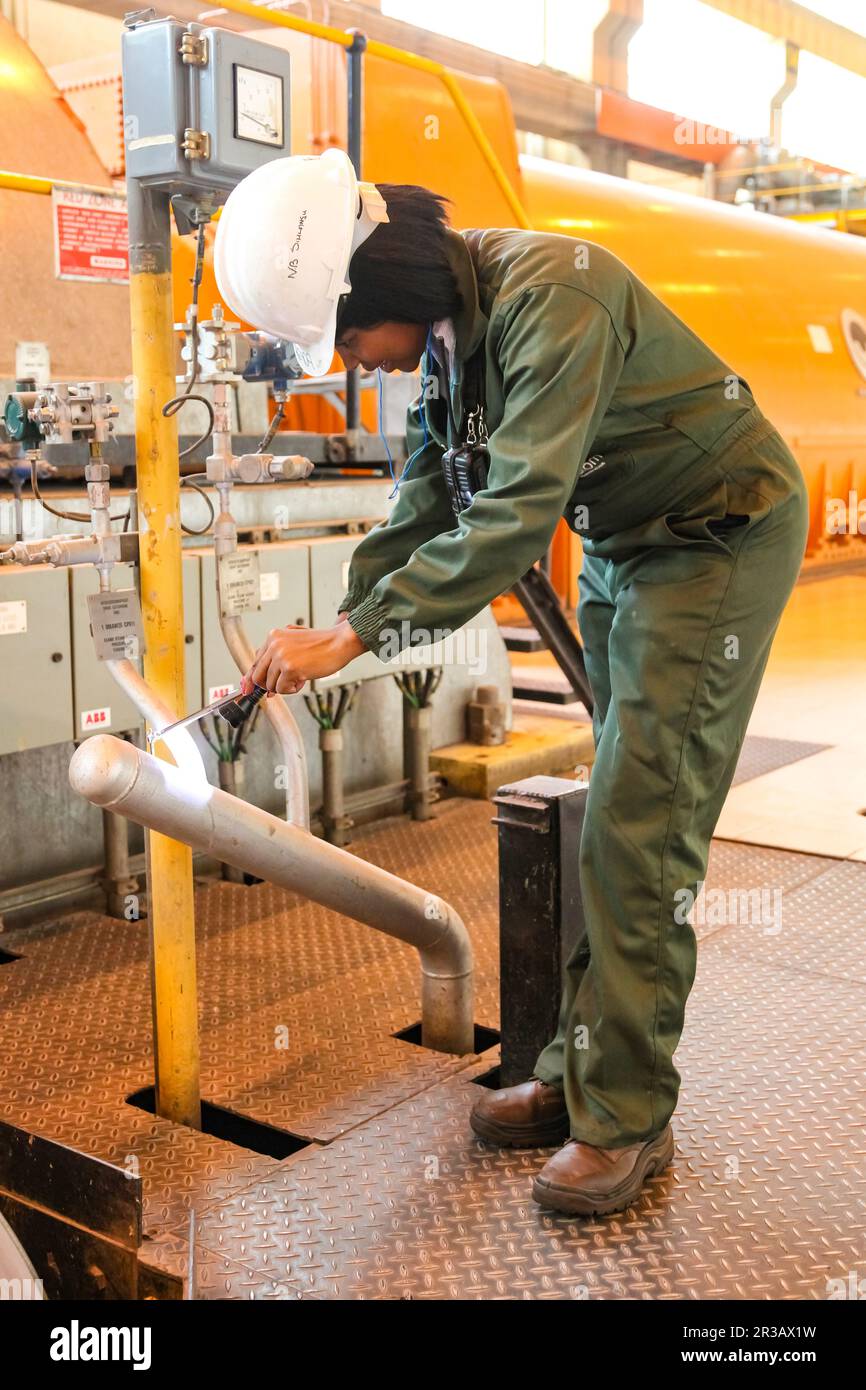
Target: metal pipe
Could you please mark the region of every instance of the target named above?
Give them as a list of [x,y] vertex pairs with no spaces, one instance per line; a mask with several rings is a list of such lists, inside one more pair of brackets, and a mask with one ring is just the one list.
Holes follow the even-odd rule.
[[[359,182],[362,178],[363,62],[363,55],[367,42],[366,36],[360,30],[349,30],[353,40],[347,52],[347,138],[348,154]],[[354,459],[357,451],[357,433],[360,427],[360,388],[357,368],[346,372],[345,409],[345,429],[349,461]]]
[[184,840],[189,845],[413,946],[419,951],[422,979],[422,1041],[425,1046],[463,1056],[474,1048],[472,946],[463,921],[445,901],[372,865],[212,786],[191,787],[180,770],[111,735],[95,735],[78,747],[70,763],[70,782],[74,790],[96,805],[107,807],[140,824]]
[[[263,707],[279,742],[286,769],[286,816],[288,821],[306,830],[310,829],[309,787],[305,748],[297,722],[282,696],[277,696],[263,701]],[[220,499],[220,511],[213,526],[217,596],[217,610],[220,615],[220,626],[227,647],[239,671],[246,674],[253,662],[256,653],[239,617],[223,616],[219,587],[219,565],[221,557],[237,550],[237,534],[235,521],[229,509],[230,483],[219,483],[217,489]]]
[[77,184],[77,183],[52,177],[27,175],[12,171],[0,170],[0,188],[15,191],[21,191],[43,195],[50,195],[53,188],[66,189],[79,192],[85,191],[112,197],[121,196],[115,188],[98,185]]
[[426,821],[432,817],[433,794],[430,787],[430,757],[432,742],[432,710],[430,706],[417,707],[404,699],[404,718],[405,736],[404,747],[407,757],[406,772],[410,787],[409,798],[412,818],[417,821]]
[[128,825],[125,818],[103,807],[102,813],[104,853],[104,867],[103,886],[105,890],[107,913],[114,918],[125,919],[128,896],[138,893],[138,879],[130,873],[128,834]]
[[[243,767],[239,761],[227,760],[220,758],[218,762],[218,774],[220,789],[237,798],[243,778]],[[244,880],[244,871],[236,866],[229,864],[222,864],[222,877],[225,881],[243,884]]]
[[[262,706],[279,742],[286,771],[286,817],[289,822],[307,831],[310,827],[309,792],[306,754],[300,731],[293,715],[281,695],[262,700]],[[255,652],[239,617],[226,617],[220,616],[220,625],[226,645],[240,673],[247,672],[255,659]]]
[[[140,553],[140,590],[145,643],[144,672],[147,683],[177,719],[185,713],[182,568],[179,519],[180,493],[176,419],[163,414],[162,406],[176,394],[172,303],[170,203],[168,194],[142,187],[136,179],[127,181],[130,263],[130,292]],[[156,1112],[163,1117],[199,1129],[201,1121],[192,857],[188,846],[156,834],[148,838],[148,883],[154,1030]]]
[[[153,730],[160,731],[174,722],[175,716],[150,688],[131,661],[108,659],[105,664],[116,683],[132,701]],[[162,743],[192,785],[208,785],[207,773],[201,754],[188,728],[181,728],[173,731]]]
[[3,552],[0,563],[19,564],[23,565],[48,563],[56,567],[89,564],[97,565],[104,564],[108,541],[117,542],[117,552],[121,562],[136,562],[138,557],[138,536],[128,531],[105,537],[94,535],[82,536],[61,534],[36,541],[17,541]]
[[344,742],[342,728],[321,727],[319,733],[319,746],[322,757],[322,809],[321,816],[325,837],[329,843],[344,847],[347,841],[346,834],[352,823],[345,813],[345,801],[343,779],[343,758]]

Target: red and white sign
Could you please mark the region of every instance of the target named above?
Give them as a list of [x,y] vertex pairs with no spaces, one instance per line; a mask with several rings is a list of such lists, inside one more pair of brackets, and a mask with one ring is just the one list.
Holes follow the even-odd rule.
[[52,191],[55,249],[55,272],[58,279],[119,283],[129,283],[128,230],[127,206],[125,197],[74,189],[59,189],[55,187]]
[[111,726],[111,710],[109,706],[105,708],[81,711],[80,715],[82,732],[88,732],[95,729]]

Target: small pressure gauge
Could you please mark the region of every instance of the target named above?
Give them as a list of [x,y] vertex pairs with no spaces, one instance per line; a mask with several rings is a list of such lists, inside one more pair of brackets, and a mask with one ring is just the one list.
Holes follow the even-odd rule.
[[282,147],[284,143],[283,130],[283,78],[278,75],[235,64],[234,69],[235,132],[237,138],[275,147]]

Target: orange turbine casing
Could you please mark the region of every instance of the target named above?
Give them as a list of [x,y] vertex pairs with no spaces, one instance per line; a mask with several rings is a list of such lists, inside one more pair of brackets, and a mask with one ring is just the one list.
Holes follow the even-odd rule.
[[[841,314],[846,307],[866,317],[866,239],[518,154],[513,114],[505,87],[493,80],[456,73],[463,90],[535,227],[602,244],[621,259],[749,384],[763,410],[778,427],[804,469],[811,496],[810,546],[823,535],[826,500],[866,484],[866,381],[855,366],[842,333]],[[450,197],[452,222],[459,227],[512,225],[514,217],[443,85],[433,76],[370,56],[365,60],[363,177],[374,182],[418,182]],[[287,428],[338,428],[335,413],[318,427],[310,415],[328,408],[317,402],[291,403]],[[177,307],[181,318],[192,258],[176,244]],[[574,569],[571,556],[554,560],[554,579],[570,599]],[[209,267],[200,297],[204,311],[217,296]],[[375,428],[372,393],[366,393],[364,423]],[[334,83],[334,68],[322,67]]]

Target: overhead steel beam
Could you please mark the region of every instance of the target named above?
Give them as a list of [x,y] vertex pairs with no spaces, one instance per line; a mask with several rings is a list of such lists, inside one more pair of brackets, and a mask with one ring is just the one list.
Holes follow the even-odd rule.
[[643,0],[609,0],[609,9],[593,32],[593,81],[599,85],[624,93],[628,93],[628,45],[643,24],[644,12]]
[[[572,142],[580,134],[595,130],[595,90],[592,84],[545,66],[522,63],[385,16],[353,0],[340,4],[338,19],[333,5],[329,6],[322,0],[310,0],[308,16],[305,9],[291,11],[315,22],[362,29],[368,37],[440,62],[448,68],[500,81],[509,93],[518,129]],[[255,20],[225,11],[220,11],[193,0],[154,0],[153,8],[161,15],[171,14],[187,23],[206,13],[220,26],[246,32],[257,27]],[[75,5],[74,0],[60,0],[76,8],[120,18],[130,9],[130,0],[89,0]]]
[[[339,6],[340,26],[361,28],[369,37],[432,58],[450,68],[499,80],[509,92],[517,128],[553,138],[574,142],[579,135],[595,131],[595,85],[548,67],[518,62],[386,16],[354,0],[347,0]],[[843,26],[820,17],[793,0],[703,0],[716,9],[850,71],[866,77],[866,39]],[[256,27],[252,20],[207,6],[199,0],[153,0],[155,12],[192,22],[207,12],[221,26],[241,31]],[[121,19],[130,7],[130,0],[59,0],[73,7]],[[334,9],[324,0],[309,0],[303,11],[316,23],[334,23]]]
[[783,112],[784,104],[796,89],[799,75],[799,63],[800,49],[794,44],[787,40],[785,49],[786,64],[785,81],[771,99],[771,137],[774,144],[780,147],[784,147],[783,130]]
[[702,0],[707,4],[778,39],[782,40],[849,71],[866,77],[866,38],[839,24],[820,16],[794,0]]

